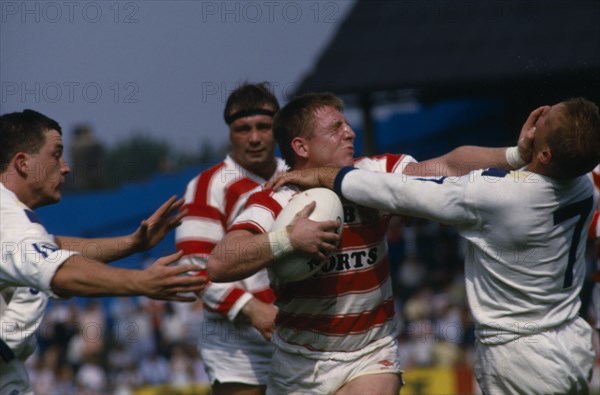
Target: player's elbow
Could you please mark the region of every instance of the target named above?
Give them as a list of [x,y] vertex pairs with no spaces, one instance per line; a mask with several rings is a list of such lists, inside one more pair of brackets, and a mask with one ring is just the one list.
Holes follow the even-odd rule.
[[206,268],[207,274],[210,281],[216,283],[221,282],[225,282],[230,281],[227,274],[227,270],[223,270],[223,265],[218,258],[214,257],[216,256],[211,255],[208,260]]
[[74,296],[78,296],[74,290],[73,285],[75,281],[71,278],[70,274],[71,270],[63,264],[56,272],[52,278],[50,283],[50,287],[53,293],[62,298],[69,298]]

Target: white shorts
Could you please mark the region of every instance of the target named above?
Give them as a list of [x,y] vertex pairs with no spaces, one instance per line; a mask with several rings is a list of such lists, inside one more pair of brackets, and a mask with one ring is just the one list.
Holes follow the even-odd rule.
[[33,394],[33,392],[27,371],[24,362],[16,358],[7,363],[0,359],[0,394],[5,395],[26,395]]
[[205,320],[202,324],[198,348],[211,384],[217,381],[221,383],[240,383],[252,385],[266,385],[268,379],[274,346],[266,340],[262,336],[255,328],[247,324],[241,324],[235,325],[226,320]]
[[556,329],[548,330],[531,336],[520,338],[505,344],[493,345],[477,344],[475,364],[475,375],[483,393],[487,395],[510,394],[546,395],[551,394],[588,394],[594,360],[594,351],[592,345],[592,329],[583,319],[579,318]]
[[[275,350],[271,366],[271,373],[267,387],[267,395],[317,394],[335,394],[343,385],[360,376],[373,374],[390,373],[401,375],[402,371],[400,367],[399,348],[397,340],[391,336],[379,340],[366,348],[373,347],[367,353],[365,349],[355,352],[322,352],[317,360],[303,355],[290,353],[279,349]],[[352,360],[352,354],[357,354],[356,358]]]

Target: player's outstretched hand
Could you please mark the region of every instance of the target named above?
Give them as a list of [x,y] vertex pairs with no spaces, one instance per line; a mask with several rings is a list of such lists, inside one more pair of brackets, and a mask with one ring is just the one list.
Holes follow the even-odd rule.
[[140,289],[139,293],[154,299],[190,302],[197,300],[196,296],[184,296],[179,294],[191,292],[198,293],[202,293],[207,285],[207,278],[204,276],[186,275],[187,272],[195,272],[200,270],[199,266],[191,264],[171,265],[179,260],[182,256],[184,252],[180,251],[179,252],[163,257],[157,260],[149,267],[141,272],[138,281],[138,285]]
[[311,202],[296,214],[295,218],[287,228],[289,238],[293,248],[296,251],[304,253],[322,260],[327,259],[331,253],[336,250],[340,237],[336,232],[339,225],[337,222],[332,220],[319,222],[308,219],[308,217],[312,212],[316,206],[316,202]]
[[169,232],[180,224],[183,217],[187,214],[187,210],[183,210],[174,215],[184,204],[184,198],[178,200],[177,196],[173,196],[164,203],[148,218],[143,220],[137,230],[133,233],[132,238],[135,250],[140,251],[146,250],[153,247],[161,241]]
[[533,152],[533,141],[535,137],[535,131],[536,129],[535,124],[538,119],[547,107],[548,106],[542,106],[532,111],[523,125],[519,136],[518,145],[519,153],[520,157],[528,163],[531,161],[531,157]]
[[333,189],[333,185],[337,174],[339,172],[339,168],[335,167],[319,167],[317,168],[308,168],[300,170],[295,170],[279,174],[266,184],[265,183],[265,188],[270,188],[276,191],[284,184],[294,184],[306,189],[318,187],[323,187]]

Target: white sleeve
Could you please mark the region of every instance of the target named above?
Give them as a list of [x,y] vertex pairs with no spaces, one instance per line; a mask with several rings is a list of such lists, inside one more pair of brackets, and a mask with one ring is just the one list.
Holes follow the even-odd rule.
[[0,338],[14,353],[18,358],[24,360],[34,352],[36,345],[35,333],[41,324],[47,303],[47,296],[39,291],[30,288],[20,287],[15,289],[9,302],[6,305],[0,298],[0,305],[4,305],[0,309]]
[[0,183],[0,241],[1,245],[0,278],[0,288],[9,287],[30,287],[47,293],[52,296],[56,297],[51,290],[51,281],[59,267],[76,252],[60,249],[53,236],[48,233],[35,213],[19,201],[15,195]]
[[478,220],[475,208],[469,205],[466,194],[469,183],[469,176],[457,177],[417,177],[400,174],[376,173],[363,170],[352,170],[345,175],[341,183],[341,192],[344,197],[358,204],[396,214],[416,216],[429,219],[448,224],[465,224],[474,223]]
[[60,249],[50,236],[37,234],[33,232],[17,241],[12,241],[2,242],[2,270],[0,270],[0,282],[9,286],[26,287],[30,287],[40,290],[55,298],[59,298],[51,291],[51,282],[56,272],[63,263],[70,257],[77,254],[77,252]]

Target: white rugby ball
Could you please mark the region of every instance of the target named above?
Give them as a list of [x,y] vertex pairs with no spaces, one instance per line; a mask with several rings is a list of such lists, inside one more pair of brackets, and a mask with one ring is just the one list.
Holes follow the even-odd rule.
[[[336,220],[340,223],[336,233],[341,235],[343,227],[343,206],[338,196],[331,190],[324,188],[314,188],[299,192],[293,196],[277,217],[270,231],[276,231],[284,228],[292,222],[298,212],[302,210],[306,205],[314,201],[316,202],[316,207],[308,218],[314,221]],[[276,278],[270,278],[279,283],[298,281],[303,280],[311,276],[321,268],[326,261],[320,262],[316,259],[300,253],[292,253],[278,259],[269,269],[269,275]]]

